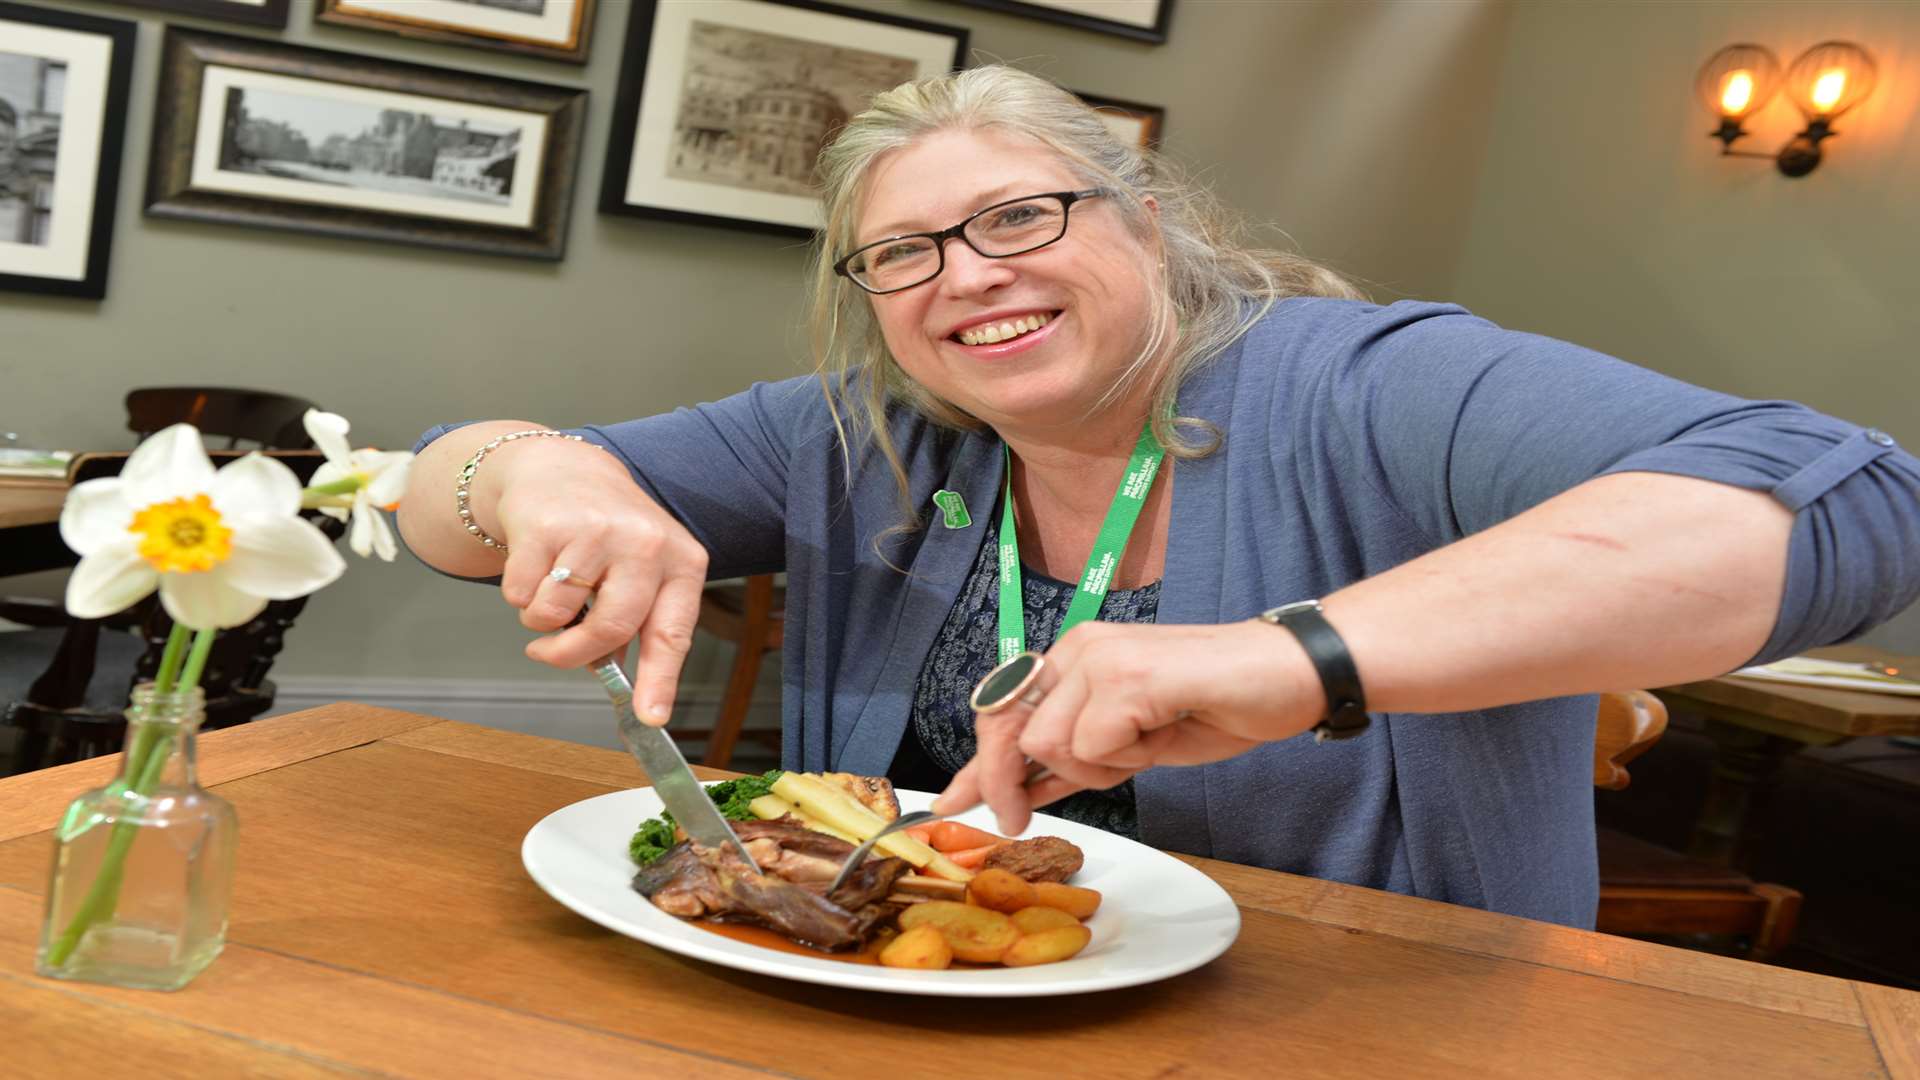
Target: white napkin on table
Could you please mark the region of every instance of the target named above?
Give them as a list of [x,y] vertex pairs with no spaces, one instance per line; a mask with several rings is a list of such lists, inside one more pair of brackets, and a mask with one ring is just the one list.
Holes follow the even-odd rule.
[[1828,660],[1803,656],[1797,656],[1765,665],[1739,669],[1731,674],[1738,677],[1907,696],[1920,696],[1920,671],[1915,671],[1913,679],[1883,674],[1862,663]]

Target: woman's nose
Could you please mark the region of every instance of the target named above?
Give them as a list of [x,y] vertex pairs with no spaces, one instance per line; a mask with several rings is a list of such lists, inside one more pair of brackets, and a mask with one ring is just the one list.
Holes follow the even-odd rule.
[[955,238],[948,241],[944,251],[945,268],[941,275],[943,286],[950,294],[962,296],[975,294],[1010,283],[1017,275],[1009,259],[988,257],[981,255],[961,239]]

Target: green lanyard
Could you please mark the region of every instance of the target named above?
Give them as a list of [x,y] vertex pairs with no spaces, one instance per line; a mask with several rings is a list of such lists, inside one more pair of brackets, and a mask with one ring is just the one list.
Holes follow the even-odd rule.
[[[1152,432],[1151,420],[1145,425],[1106,516],[1061,627],[1060,634],[1097,615],[1165,453]],[[1003,512],[999,538],[1000,580],[998,657],[1003,663],[1026,650],[1023,594],[1011,486],[1011,455],[1008,449]]]

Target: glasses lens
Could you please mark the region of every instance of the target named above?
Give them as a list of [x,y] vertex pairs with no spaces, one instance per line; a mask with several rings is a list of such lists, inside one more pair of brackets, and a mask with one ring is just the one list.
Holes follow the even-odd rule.
[[859,284],[876,291],[888,291],[907,287],[928,279],[937,273],[941,264],[940,254],[933,240],[924,236],[876,243],[855,253],[847,265],[848,272]]
[[966,225],[967,238],[977,250],[988,256],[1003,256],[1016,254],[1057,241],[1064,233],[1067,221],[1065,206],[1059,198],[1048,196],[1014,202],[990,208]]

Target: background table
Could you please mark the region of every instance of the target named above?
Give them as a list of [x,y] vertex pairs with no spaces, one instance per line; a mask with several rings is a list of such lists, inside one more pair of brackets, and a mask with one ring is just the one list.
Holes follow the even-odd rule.
[[77,558],[60,539],[57,524],[66,491],[65,483],[0,477],[0,577],[56,568],[77,563]]
[[1226,887],[1243,910],[1243,933],[1228,954],[1190,974],[1150,986],[1041,1001],[928,999],[828,988],[741,973],[682,958],[604,930],[551,901],[524,875],[517,851],[527,829],[553,809],[638,782],[638,769],[622,754],[365,706],[337,705],[204,735],[201,776],[237,804],[243,829],[229,948],[191,987],[171,995],[44,980],[31,974],[53,824],[71,795],[110,776],[116,762],[103,759],[0,781],[0,1018],[10,1070],[24,1076],[99,1074],[332,1076],[366,1070],[392,1076],[825,1076],[1146,1077],[1230,1075],[1463,1076],[1920,1076],[1920,994],[1760,966],[1294,876],[1187,858]]
[[[1700,714],[1715,748],[1715,762],[1705,803],[1697,819],[1689,848],[1692,855],[1725,864],[1744,862],[1745,826],[1751,802],[1772,787],[1784,758],[1808,746],[1827,746],[1864,736],[1920,734],[1920,698],[1725,676],[1656,690],[1670,710]],[[1852,645],[1811,650],[1810,655],[1836,660],[1881,662],[1920,676],[1920,658],[1905,657],[1871,647]]]

